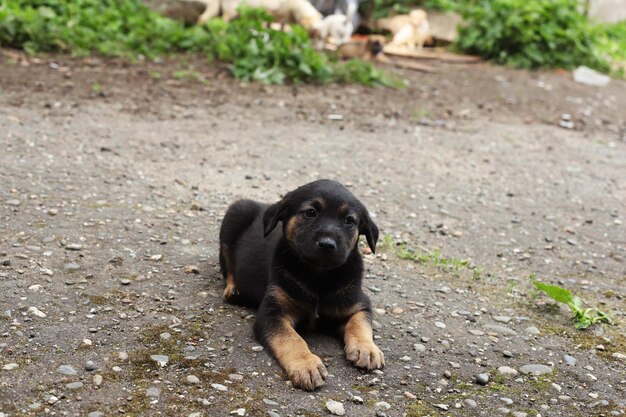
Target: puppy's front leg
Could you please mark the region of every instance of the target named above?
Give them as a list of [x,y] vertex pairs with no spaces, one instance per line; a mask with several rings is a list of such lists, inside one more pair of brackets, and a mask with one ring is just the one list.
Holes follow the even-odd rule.
[[383,352],[377,347],[373,341],[373,333],[371,325],[371,313],[361,310],[349,317],[347,322],[343,328],[344,332],[343,336],[345,345],[345,351],[347,359],[357,367],[371,370],[384,367],[385,362]]
[[290,380],[294,386],[306,390],[314,390],[324,385],[324,381],[328,373],[325,366],[319,357],[311,353],[305,341],[294,329],[296,318],[284,309],[284,304],[279,303],[272,295],[271,289],[260,306],[255,323],[255,332],[258,338],[265,346],[269,348],[278,362],[288,374]]

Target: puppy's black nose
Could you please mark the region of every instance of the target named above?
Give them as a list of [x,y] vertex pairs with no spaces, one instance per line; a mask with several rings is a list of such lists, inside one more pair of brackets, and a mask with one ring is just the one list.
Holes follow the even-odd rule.
[[337,246],[335,240],[329,237],[321,237],[317,242],[318,245],[321,249],[329,251],[333,251],[335,250]]

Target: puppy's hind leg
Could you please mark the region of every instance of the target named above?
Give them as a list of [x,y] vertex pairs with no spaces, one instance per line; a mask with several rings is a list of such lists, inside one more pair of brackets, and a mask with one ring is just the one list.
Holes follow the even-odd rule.
[[226,301],[237,302],[235,298],[239,293],[235,283],[235,253],[237,246],[237,242],[244,231],[253,223],[255,218],[259,215],[261,208],[258,203],[250,200],[239,200],[230,206],[225,215],[221,225],[219,238],[220,244],[219,258],[221,271],[223,276],[226,281],[226,287],[224,291],[224,297]]
[[220,247],[220,253],[219,258],[221,271],[226,281],[226,286],[223,293],[223,297],[225,301],[229,301],[233,300],[240,293],[236,287],[231,265],[228,248],[226,244],[222,243]]

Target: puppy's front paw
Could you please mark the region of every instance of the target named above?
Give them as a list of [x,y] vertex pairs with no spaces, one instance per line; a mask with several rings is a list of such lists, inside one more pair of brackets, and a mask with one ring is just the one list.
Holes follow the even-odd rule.
[[325,385],[325,378],[327,377],[328,373],[325,366],[319,357],[311,353],[310,355],[302,359],[295,360],[289,364],[286,370],[291,381],[294,386],[306,390],[311,391]]
[[361,368],[365,368],[369,370],[378,369],[384,367],[385,362],[383,352],[372,342],[365,342],[361,343],[356,343],[344,346],[347,359],[355,366]]

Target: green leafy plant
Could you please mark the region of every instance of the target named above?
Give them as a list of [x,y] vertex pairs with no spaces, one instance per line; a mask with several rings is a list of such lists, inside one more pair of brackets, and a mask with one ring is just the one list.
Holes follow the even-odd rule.
[[584,308],[583,301],[580,297],[574,295],[568,290],[559,286],[547,284],[538,281],[532,276],[531,281],[536,288],[543,292],[556,301],[567,305],[574,315],[575,327],[578,329],[586,329],[598,322],[603,322],[612,324],[612,321],[607,314],[595,308]]
[[405,87],[405,82],[396,77],[394,77],[379,69],[370,63],[356,59],[352,59],[344,63],[335,63],[334,68],[334,81],[342,83],[357,82],[357,83],[373,87],[384,87],[401,88]]
[[549,67],[560,67],[571,69],[579,65],[586,65],[603,71],[608,70],[608,63],[600,57],[595,47],[598,31],[580,11],[578,0],[482,0],[474,6],[465,8],[463,14],[469,25],[461,29],[456,44],[457,49],[476,54],[503,64],[526,68]]
[[325,55],[314,50],[307,33],[302,27],[295,25],[289,33],[270,28],[271,17],[261,9],[241,8],[238,19],[229,23],[217,18],[202,26],[185,27],[180,23],[162,16],[150,10],[139,0],[1,0],[0,5],[0,46],[20,48],[30,53],[45,52],[63,52],[75,55],[88,55],[93,53],[106,56],[120,56],[134,59],[142,57],[152,58],[174,53],[199,53],[228,64],[234,77],[243,81],[256,81],[264,83],[302,82],[323,83],[330,81],[361,83],[370,86],[389,86],[398,87],[402,84],[370,64],[361,62],[334,63]]
[[598,25],[598,34],[596,42],[598,51],[602,58],[610,62],[611,71],[615,76],[626,77],[626,20],[612,24]]

